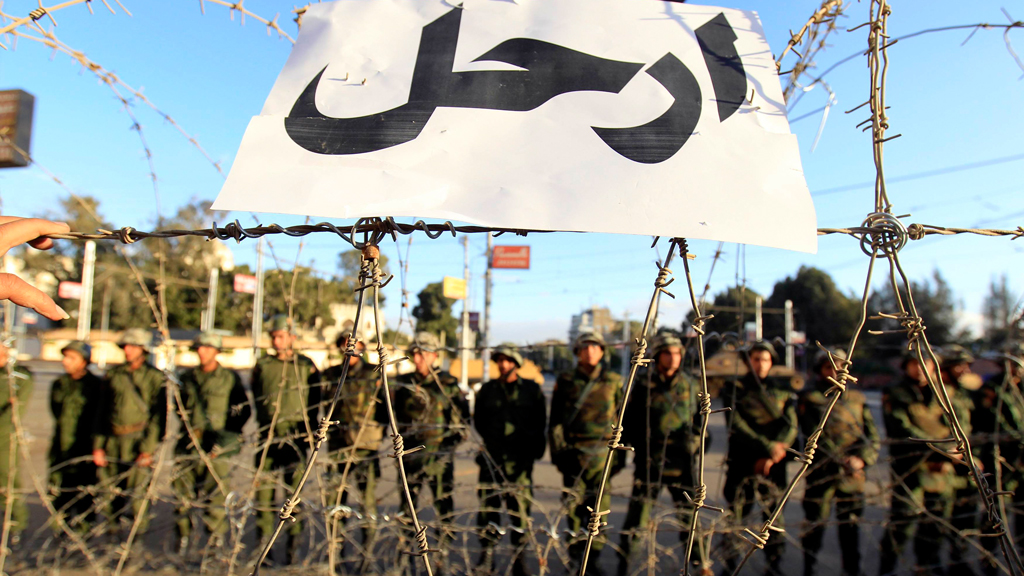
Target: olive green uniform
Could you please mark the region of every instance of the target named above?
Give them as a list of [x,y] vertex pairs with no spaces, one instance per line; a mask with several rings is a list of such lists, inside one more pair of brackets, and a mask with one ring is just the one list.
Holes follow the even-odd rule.
[[[229,477],[232,457],[241,451],[241,431],[251,415],[251,408],[239,374],[218,364],[211,373],[197,367],[184,372],[180,381],[180,395],[185,414],[176,449],[177,470],[172,484],[178,499],[176,529],[179,537],[188,537],[192,532],[191,510],[196,507],[203,509],[203,521],[211,535],[223,535],[227,530],[225,503],[226,494],[230,489]],[[207,466],[198,452],[196,442],[205,453],[212,466]],[[187,422],[192,431],[191,436],[183,423]]]
[[61,491],[53,500],[54,507],[63,513],[67,524],[81,531],[87,531],[95,516],[93,495],[83,488],[94,486],[97,480],[97,467],[91,458],[101,410],[100,403],[103,386],[102,380],[87,370],[83,377],[77,380],[65,373],[52,383],[50,394],[50,404],[55,423],[48,459],[50,486]]
[[[398,377],[394,401],[394,408],[397,423],[407,449],[422,445],[425,449],[404,459],[412,501],[415,503],[422,485],[427,482],[432,493],[434,506],[441,523],[451,523],[454,509],[454,450],[468,435],[469,404],[456,379],[446,372],[424,377],[415,371]],[[452,537],[447,530],[443,530],[438,542],[442,545]],[[409,514],[405,501],[402,508]]]
[[[332,418],[337,424],[330,429],[328,440],[332,463],[339,483],[348,459],[353,459],[348,474],[349,480],[354,479],[361,493],[364,520],[363,537],[364,545],[375,536],[377,509],[376,485],[380,477],[380,467],[378,453],[387,417],[378,368],[360,359],[355,366],[349,368]],[[338,364],[324,372],[324,392],[323,399],[325,413],[334,397],[337,386],[340,382],[343,366]],[[347,504],[350,489],[347,485],[341,497],[341,504]]]
[[[578,561],[584,553],[590,514],[587,508],[605,510],[610,506],[610,490],[605,491],[601,502],[597,503],[597,493],[601,482],[612,433],[611,428],[616,422],[616,412],[623,399],[623,384],[620,375],[604,370],[599,364],[589,374],[577,368],[574,372],[561,374],[554,385],[550,417],[549,440],[553,462],[563,477],[563,486],[568,489],[565,505],[568,509],[569,528],[576,536],[569,546],[570,557]],[[625,465],[624,452],[617,450],[610,476],[615,476]],[[604,546],[603,537],[594,541],[592,550],[598,554]]]
[[[633,488],[621,539],[623,554],[627,557],[638,539],[637,529],[646,530],[653,505],[657,500],[663,487],[667,488],[677,508],[682,523],[686,524],[689,513],[687,491],[692,492],[694,486],[693,457],[699,446],[700,431],[694,418],[696,381],[681,368],[668,378],[653,367],[646,374],[638,376],[625,415],[623,435],[624,443],[635,449]],[[689,536],[686,531],[680,531],[680,538],[685,542]]]
[[[728,384],[723,392],[723,397],[732,410],[726,413],[729,432],[727,460],[728,466],[724,488],[724,498],[730,503],[735,518],[743,522],[751,513],[756,500],[761,502],[763,517],[768,517],[787,485],[786,459],[774,464],[766,477],[755,473],[755,465],[758,460],[771,457],[771,446],[776,442],[790,448],[799,433],[792,384],[789,378],[769,377],[761,380],[751,371],[742,378]],[[768,540],[765,550],[771,569],[777,571],[780,565],[785,546],[785,539],[776,534]],[[735,562],[735,541],[727,558],[727,563]],[[775,524],[781,526],[783,519],[781,515]]]
[[11,535],[19,535],[24,529],[28,520],[28,511],[23,498],[17,495],[21,485],[19,474],[20,451],[15,431],[13,410],[16,402],[18,410],[17,416],[22,424],[34,386],[34,381],[30,371],[20,366],[14,367],[9,373],[6,367],[0,365],[0,490],[5,496],[0,501],[0,506],[6,506],[8,484],[13,481],[12,522]]
[[[983,439],[978,443],[976,452],[983,464],[985,473],[990,474],[988,481],[993,490],[1001,489],[1014,492],[1012,496],[1003,499],[1013,504],[1007,508],[1014,512],[1007,520],[1019,544],[1024,528],[1024,396],[1019,385],[1009,380],[1005,373],[998,373],[987,381],[976,393],[972,417],[973,431]],[[998,557],[998,538],[981,538],[982,544]],[[996,451],[997,441],[999,459],[1006,462],[1001,465],[1001,487],[996,485]],[[986,574],[996,574],[997,568],[986,561],[984,566]]]
[[483,440],[486,453],[479,454],[476,461],[480,465],[478,494],[481,507],[477,520],[485,546],[492,546],[501,538],[493,527],[502,525],[501,510],[503,500],[513,525],[517,530],[512,532],[512,544],[518,548],[524,540],[524,531],[529,529],[530,503],[532,499],[532,474],[534,463],[543,456],[546,448],[545,430],[547,421],[546,402],[540,386],[534,381],[518,378],[510,383],[497,378],[482,385],[476,397],[474,423]]
[[[813,574],[833,504],[835,504],[844,575],[859,576],[861,566],[859,521],[863,516],[866,500],[865,496],[866,470],[853,471],[844,464],[846,457],[858,456],[866,466],[873,466],[878,460],[880,443],[879,433],[863,393],[856,390],[846,390],[834,407],[818,441],[813,464],[807,474],[803,502],[806,527],[802,537],[805,576]],[[832,398],[825,394],[834,386],[828,380],[818,378],[812,387],[799,395],[797,410],[801,432],[805,441],[815,432]]]
[[[253,370],[251,387],[255,403],[256,414],[262,440],[260,446],[266,450],[257,451],[255,465],[259,477],[256,498],[258,510],[257,529],[261,539],[269,537],[273,532],[278,521],[275,491],[279,485],[289,493],[296,486],[303,472],[312,434],[318,426],[317,418],[321,396],[320,374],[311,359],[296,352],[287,361],[274,356],[264,356],[258,360]],[[289,524],[287,532],[291,541],[288,547],[290,554],[297,541],[293,537],[301,533],[303,525],[300,519]]]
[[[128,364],[119,365],[108,371],[100,399],[101,419],[93,447],[105,450],[108,465],[98,470],[99,479],[106,488],[113,485],[130,495],[130,505],[134,515],[139,513],[145,499],[145,491],[152,472],[151,468],[135,465],[136,458],[143,453],[156,457],[166,425],[166,380],[163,373],[148,363],[144,363],[133,371]],[[107,510],[108,519],[125,512],[129,504],[129,498],[121,494],[116,494]],[[143,530],[148,526],[148,518],[143,518],[138,526]]]
[[[880,575],[890,574],[896,569],[901,554],[917,523],[917,529],[914,535],[914,550],[918,567],[925,570],[939,567],[943,528],[931,516],[948,521],[951,516],[954,495],[958,478],[950,459],[933,451],[926,445],[909,439],[945,439],[951,436],[940,401],[929,386],[922,386],[915,380],[905,378],[886,390],[883,396],[883,412],[887,435],[892,442],[890,449],[894,482],[889,516],[882,542]],[[957,415],[965,430],[969,433],[969,413]],[[947,386],[949,397],[955,397],[955,390]],[[922,506],[928,514],[917,513]],[[954,409],[960,409],[955,402]]]

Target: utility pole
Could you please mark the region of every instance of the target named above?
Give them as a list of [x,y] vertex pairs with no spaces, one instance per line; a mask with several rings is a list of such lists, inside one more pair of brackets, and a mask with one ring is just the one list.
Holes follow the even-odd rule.
[[462,320],[462,330],[460,342],[460,387],[464,390],[468,390],[468,371],[469,351],[468,347],[469,327],[469,313],[468,309],[470,276],[470,260],[468,235],[463,235],[462,240],[464,248],[464,278],[466,289],[465,299],[463,299]]
[[762,297],[758,295],[755,300],[755,341],[759,341],[763,340],[763,336]]
[[257,266],[256,275],[257,281],[254,299],[252,325],[253,351],[254,361],[259,358],[261,333],[262,335],[263,313],[264,264],[263,261],[263,240],[261,237],[257,243]]
[[201,328],[204,331],[209,331],[214,329],[215,323],[215,315],[217,303],[219,275],[219,266],[214,266],[210,271],[209,288],[207,306],[203,324]]
[[791,300],[786,300],[784,306],[784,329],[785,351],[785,364],[787,368],[794,369],[795,365],[794,348],[792,342],[792,334],[794,326],[793,317],[793,304]]
[[84,256],[82,279],[82,295],[80,300],[77,333],[77,340],[87,341],[91,330],[91,320],[94,276],[96,257],[96,248],[95,241],[90,240],[85,243]]
[[485,284],[484,307],[480,336],[480,346],[482,350],[481,356],[483,365],[482,379],[484,383],[490,380],[490,360],[491,356],[490,339],[490,315],[492,292],[492,269],[493,247],[493,236],[491,232],[487,232],[487,245],[486,254],[487,262],[485,274]]
[[628,375],[630,368],[630,357],[631,353],[630,338],[630,320],[628,310],[624,314],[623,326],[621,338],[623,343],[621,353],[622,365],[620,371],[624,380],[628,379]]

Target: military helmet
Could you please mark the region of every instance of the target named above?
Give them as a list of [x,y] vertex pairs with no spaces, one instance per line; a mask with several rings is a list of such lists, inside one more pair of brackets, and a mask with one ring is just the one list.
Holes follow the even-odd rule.
[[662,351],[669,348],[676,347],[683,349],[684,345],[681,339],[671,332],[663,332],[654,337],[652,341],[652,357],[656,357]]
[[152,348],[153,336],[150,331],[139,328],[128,328],[122,335],[118,342],[118,346],[133,345],[139,346],[148,351]]
[[756,351],[765,351],[769,353],[774,363],[779,362],[779,356],[774,346],[771,342],[763,340],[758,340],[747,345],[743,350],[745,356],[749,358],[750,354]]
[[504,356],[515,362],[517,366],[522,367],[523,363],[523,359],[515,343],[505,342],[496,347],[492,353],[492,360],[499,356]]
[[91,357],[92,347],[88,343],[78,340],[70,342],[61,349],[62,354],[67,351],[70,350],[80,354],[87,364],[91,363]]
[[223,342],[221,335],[207,331],[207,332],[203,332],[196,337],[192,344],[192,349],[197,349],[201,346],[209,346],[221,351]]
[[604,350],[606,346],[605,341],[603,337],[599,332],[587,331],[579,334],[575,340],[573,349],[576,353],[585,344],[595,344],[599,346]]
[[408,349],[409,353],[414,353],[417,351],[437,353],[442,347],[441,343],[438,337],[432,333],[428,332],[417,332],[414,338]]
[[[823,366],[829,365],[829,355],[827,351],[823,350],[819,350],[816,354],[813,361],[813,368],[815,372],[819,371]],[[833,358],[840,361],[847,360],[847,354],[843,348],[836,348],[831,350]],[[841,367],[840,362],[836,362],[836,365]]]
[[963,346],[956,344],[951,344],[942,348],[940,355],[942,360],[941,365],[945,367],[953,366],[964,363],[970,364],[975,361],[975,357]]
[[267,332],[270,333],[283,330],[294,334],[294,326],[287,314],[277,314],[272,317],[268,323],[267,328]]
[[344,347],[348,339],[352,337],[353,333],[352,329],[343,329],[337,336],[335,342],[335,346],[340,349]]

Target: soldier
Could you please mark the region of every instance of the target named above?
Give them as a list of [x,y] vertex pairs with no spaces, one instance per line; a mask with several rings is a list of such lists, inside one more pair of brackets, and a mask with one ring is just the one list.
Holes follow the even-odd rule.
[[[368,549],[375,534],[377,511],[376,485],[380,475],[378,451],[383,435],[383,424],[387,422],[387,414],[382,395],[383,391],[377,367],[364,359],[366,344],[357,340],[355,344],[355,355],[342,359],[348,363],[346,379],[332,417],[337,423],[331,430],[328,441],[338,475],[342,474],[349,459],[353,461],[348,473],[350,479],[354,478],[362,495],[362,512],[366,523],[363,528],[363,550]],[[328,369],[324,374],[324,398],[325,410],[332,401],[341,378],[344,364],[339,364]],[[336,340],[337,348],[343,352],[348,348],[352,333],[346,330]],[[341,505],[348,502],[349,487],[345,486],[341,488]]]
[[[941,351],[941,373],[943,382],[955,392],[951,397],[959,415],[974,413],[974,396],[983,383],[980,377],[972,372],[970,366],[976,360],[963,346],[952,344],[943,347]],[[970,478],[970,468],[965,465],[955,467],[956,474],[954,499],[951,522],[954,528],[959,531],[973,531],[978,529],[978,508],[980,504],[980,494],[977,486]],[[955,533],[950,533],[951,557],[950,576],[973,576],[974,572],[968,565],[967,558],[970,547],[968,539],[958,537]],[[958,421],[967,434],[971,433],[971,420],[959,416]]]
[[[152,345],[152,332],[137,328],[125,330],[119,342],[125,356],[125,363],[108,370],[100,400],[100,420],[93,446],[93,456],[101,483],[105,486],[115,485],[117,491],[107,509],[108,520],[118,517],[130,506],[134,517],[141,513],[154,456],[159,447],[166,425],[166,380],[164,374],[146,361]],[[139,519],[139,529],[144,530],[148,525],[148,517]],[[125,491],[130,495],[130,500],[124,495]]]
[[[663,487],[667,488],[679,512],[680,520],[685,526],[688,522],[689,510],[686,493],[694,488],[693,457],[699,446],[700,429],[694,419],[695,407],[693,393],[696,382],[681,367],[685,349],[681,340],[669,332],[654,338],[652,351],[653,367],[647,369],[646,375],[639,375],[625,415],[623,435],[624,442],[635,449],[635,467],[632,494],[621,538],[622,557],[620,561],[619,574],[627,574],[630,553],[639,537],[636,531],[645,532],[650,520],[651,510]],[[689,533],[681,530],[680,537],[685,542]]]
[[[456,379],[449,374],[438,372],[434,367],[441,345],[438,338],[431,333],[419,332],[408,349],[416,371],[399,376],[397,380],[398,387],[394,394],[394,407],[399,433],[403,435],[405,445],[410,448],[422,445],[425,449],[405,459],[405,464],[411,496],[414,505],[423,482],[429,484],[438,518],[443,525],[438,539],[441,550],[452,537],[446,524],[452,522],[454,479],[454,450],[468,435],[469,404]],[[402,508],[409,514],[405,501]]]
[[493,548],[501,538],[496,529],[501,523],[501,508],[504,500],[512,524],[516,530],[511,534],[512,544],[518,549],[513,566],[513,576],[527,575],[523,546],[525,530],[529,530],[530,504],[532,497],[532,472],[535,461],[542,457],[546,449],[546,401],[540,386],[536,382],[519,377],[518,372],[524,360],[514,344],[505,343],[495,348],[492,358],[498,368],[500,376],[483,384],[476,398],[475,427],[483,439],[486,451],[478,455],[477,462],[480,467],[478,492],[481,508],[476,522],[483,531],[481,537],[485,551],[480,563],[493,570]]
[[[197,337],[192,346],[199,358],[199,365],[184,372],[180,380],[181,414],[183,423],[176,449],[179,467],[172,484],[178,499],[176,527],[179,553],[184,555],[187,550],[192,529],[190,514],[196,502],[203,510],[203,521],[210,535],[210,547],[220,547],[228,527],[226,520],[225,499],[230,487],[231,458],[240,452],[242,429],[251,416],[251,408],[239,374],[222,366],[216,358],[222,349],[222,337],[205,331]],[[198,453],[199,449],[205,454],[205,459]]]
[[[988,481],[994,490],[1012,491],[1012,516],[1006,518],[1012,533],[1018,537],[1024,528],[1024,387],[1021,382],[1024,375],[1024,343],[1012,342],[1006,345],[1001,358],[1002,370],[986,381],[978,391],[976,397],[975,409],[972,415],[973,430],[983,438],[977,451],[986,471],[990,474]],[[998,538],[991,537],[980,540],[987,550],[998,555]],[[995,575],[998,571],[997,566],[987,558],[982,566],[986,575]],[[986,532],[993,531],[989,525]]]
[[[891,574],[896,569],[903,549],[918,523],[914,541],[914,550],[919,571],[939,570],[942,536],[942,529],[939,520],[950,521],[956,475],[952,461],[932,450],[923,442],[914,442],[909,439],[945,439],[951,436],[941,401],[928,384],[928,380],[935,377],[935,364],[927,357],[923,367],[915,353],[907,352],[902,361],[903,379],[886,390],[883,396],[883,412],[887,435],[891,440],[890,452],[894,484],[889,515],[882,544],[880,574]],[[969,414],[957,415],[963,423],[969,422]],[[955,396],[955,390],[947,386],[949,397]],[[923,508],[927,514],[918,513]]]
[[[833,502],[835,506],[844,575],[859,576],[861,563],[859,544],[860,533],[858,523],[863,516],[865,505],[866,467],[877,463],[880,445],[879,435],[864,394],[857,390],[846,390],[833,409],[818,442],[813,464],[807,475],[803,504],[806,527],[802,537],[805,576],[813,576]],[[801,432],[805,441],[815,432],[835,392],[832,380],[848,358],[844,350],[838,349],[833,353],[835,366],[825,351],[817,353],[814,363],[814,380],[812,387],[800,393],[797,410]]]
[[[574,372],[560,374],[554,386],[550,417],[549,439],[552,461],[563,477],[563,485],[566,489],[565,504],[568,508],[569,527],[575,538],[569,545],[569,554],[574,563],[580,563],[586,546],[587,526],[590,516],[589,508],[595,511],[608,509],[610,504],[610,490],[605,491],[601,502],[597,503],[597,493],[601,482],[617,410],[623,398],[623,384],[620,375],[603,369],[601,363],[605,350],[605,341],[599,333],[585,332],[579,335],[574,344],[577,366]],[[625,463],[624,452],[616,451],[615,460],[610,476],[620,472]],[[594,541],[592,548],[595,564],[604,543],[602,538]]]
[[[275,355],[261,357],[253,368],[251,385],[261,437],[260,449],[256,454],[256,463],[258,487],[256,497],[258,511],[257,528],[262,548],[273,533],[278,520],[275,493],[280,484],[288,496],[302,476],[313,433],[317,426],[317,418],[321,396],[320,375],[312,360],[294,350],[293,346],[296,339],[291,322],[286,315],[275,315],[269,323],[269,334]],[[303,526],[301,520],[288,524],[286,535],[286,562],[290,564],[294,560]]]
[[17,545],[28,520],[28,510],[22,497],[18,496],[20,489],[19,467],[20,453],[14,420],[14,408],[18,409],[17,416],[22,424],[34,386],[34,382],[31,372],[22,366],[14,366],[15,358],[11,357],[7,343],[0,340],[0,491],[6,493],[9,487],[13,487],[14,494],[9,495],[12,501],[9,541],[11,547]]
[[[770,342],[758,341],[749,346],[743,353],[749,371],[741,379],[729,383],[723,393],[726,403],[733,409],[726,413],[729,429],[728,452],[728,467],[723,494],[732,507],[735,518],[742,520],[749,516],[756,500],[761,503],[763,516],[768,517],[788,483],[784,459],[797,436],[798,428],[792,382],[787,378],[768,376],[778,355]],[[779,573],[786,539],[774,534],[765,547],[768,563],[767,573]],[[735,560],[734,552],[727,557],[727,565],[732,567]],[[776,524],[781,524],[781,515]]]
[[54,493],[53,506],[63,514],[68,524],[83,533],[87,532],[95,517],[94,498],[85,488],[96,484],[97,470],[92,454],[98,418],[101,413],[100,402],[103,386],[101,379],[88,370],[91,359],[91,345],[81,341],[72,341],[62,349],[62,363],[65,373],[52,383],[50,394],[50,403],[55,422],[49,454],[49,478],[51,489]]

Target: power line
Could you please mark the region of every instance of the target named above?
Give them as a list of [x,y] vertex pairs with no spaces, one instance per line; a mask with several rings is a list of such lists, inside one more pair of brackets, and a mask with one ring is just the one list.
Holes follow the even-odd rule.
[[[975,169],[1024,160],[1024,153],[948,167],[914,173],[902,176],[887,178],[887,183],[903,182]],[[874,188],[875,181],[870,181],[831,188],[814,192],[811,196],[818,197],[843,192]]]

